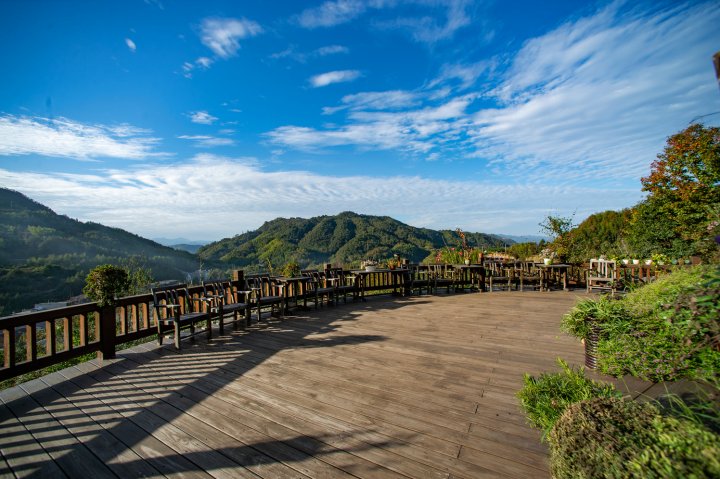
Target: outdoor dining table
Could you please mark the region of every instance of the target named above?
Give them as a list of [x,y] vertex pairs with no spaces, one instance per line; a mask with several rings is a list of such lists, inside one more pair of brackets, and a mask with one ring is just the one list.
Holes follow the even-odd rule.
[[478,264],[458,264],[460,265],[452,265],[457,273],[456,281],[457,279],[459,284],[470,284],[471,290],[475,288],[479,291],[485,291],[485,266]]
[[547,265],[543,263],[536,265],[540,272],[540,291],[550,291],[550,283],[559,278],[565,291],[568,291],[568,270],[573,265],[567,264],[553,264]]

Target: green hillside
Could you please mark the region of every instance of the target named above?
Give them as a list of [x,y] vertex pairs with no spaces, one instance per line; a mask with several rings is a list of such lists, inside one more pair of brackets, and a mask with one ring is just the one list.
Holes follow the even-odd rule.
[[184,279],[187,272],[197,270],[199,263],[194,255],[173,249],[116,228],[112,228],[91,222],[85,223],[63,216],[15,191],[0,188],[0,316],[46,301],[60,301],[81,293],[85,277],[90,269],[99,264],[107,263],[122,264],[132,257],[137,257],[151,270],[155,279]]
[[[269,262],[274,267],[279,267],[291,260],[298,262],[302,267],[313,267],[324,263],[347,264],[369,258],[384,259],[396,254],[415,262],[421,261],[430,255],[435,248],[458,245],[458,237],[454,231],[438,231],[410,226],[386,216],[380,217],[345,212],[334,216],[321,216],[308,219],[298,218],[279,218],[264,224],[257,230],[206,245],[198,251],[198,256],[204,260],[217,261],[252,271],[258,269],[266,270]],[[478,233],[467,233],[468,245],[489,248],[500,247],[511,242],[494,235]]]

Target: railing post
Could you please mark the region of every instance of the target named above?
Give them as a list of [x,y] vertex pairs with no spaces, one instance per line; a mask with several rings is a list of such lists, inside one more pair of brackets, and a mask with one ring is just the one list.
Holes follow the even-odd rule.
[[104,306],[99,310],[100,318],[100,350],[97,354],[98,359],[111,359],[115,358],[116,326],[116,311],[114,306]]

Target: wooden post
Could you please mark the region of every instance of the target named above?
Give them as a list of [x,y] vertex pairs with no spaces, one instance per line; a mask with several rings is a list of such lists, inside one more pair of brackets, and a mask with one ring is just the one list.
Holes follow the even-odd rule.
[[234,271],[233,272],[233,281],[239,282],[238,283],[239,287],[243,287],[244,289],[244,270],[236,270]]
[[116,326],[116,319],[115,315],[116,311],[114,306],[106,306],[101,308],[98,314],[100,315],[100,350],[97,354],[98,359],[111,359],[115,358]]

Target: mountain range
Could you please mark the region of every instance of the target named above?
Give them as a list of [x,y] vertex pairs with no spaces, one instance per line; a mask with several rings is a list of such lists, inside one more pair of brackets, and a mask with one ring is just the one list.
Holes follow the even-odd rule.
[[[320,216],[312,218],[279,218],[266,222],[258,229],[205,245],[188,244],[169,247],[126,231],[91,222],[82,222],[56,213],[49,208],[15,191],[0,188],[0,316],[47,301],[61,301],[80,294],[89,270],[98,265],[107,263],[125,265],[133,262],[149,269],[155,280],[187,280],[188,276],[201,269],[211,275],[229,275],[232,269],[244,269],[250,272],[278,270],[287,262],[294,261],[304,268],[317,267],[325,263],[348,264],[369,258],[381,260],[396,254],[417,263],[428,257],[437,249],[446,246],[459,246],[459,236],[452,230],[438,231],[410,226],[386,216],[372,216],[346,212],[333,216]],[[512,242],[499,236],[479,233],[465,233],[469,246],[488,248],[502,247]],[[198,249],[196,254],[181,249]]]
[[[432,254],[434,250],[447,246],[459,246],[459,235],[451,230],[438,231],[425,228],[416,228],[386,216],[373,216],[345,212],[332,216],[320,216],[307,219],[301,218],[280,218],[264,223],[259,229],[209,244],[199,249],[197,255],[204,260],[221,262],[250,270],[277,267],[294,260],[303,267],[313,267],[328,263],[343,265],[369,258],[376,259],[386,259],[396,254],[413,262],[420,262]],[[465,233],[468,245],[483,248],[499,248],[514,242],[495,235],[479,233]]]

